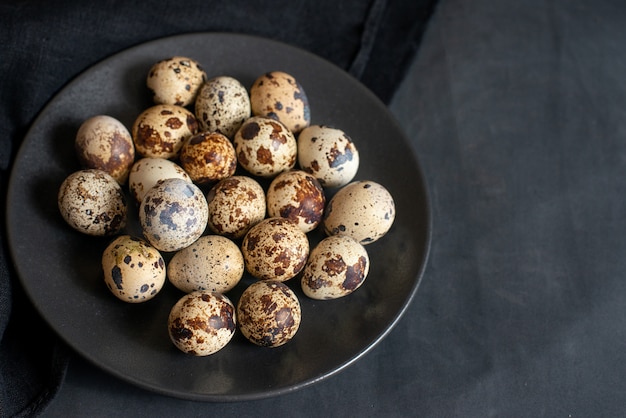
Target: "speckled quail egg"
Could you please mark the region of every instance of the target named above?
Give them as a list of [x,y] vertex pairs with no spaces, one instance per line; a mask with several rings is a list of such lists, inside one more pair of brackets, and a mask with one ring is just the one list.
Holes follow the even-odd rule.
[[167,270],[169,281],[181,291],[189,293],[196,290],[206,290],[214,292],[225,293],[234,288],[240,281],[244,273],[244,260],[240,249],[231,239],[218,235],[206,235],[201,237],[189,246],[176,252],[168,264]]
[[373,181],[364,180],[352,182],[338,190],[328,203],[322,223],[327,235],[334,235],[343,234],[351,236],[364,245],[377,241],[389,231],[395,219],[395,206],[393,198],[385,187]]
[[210,132],[204,131],[192,136],[185,141],[181,149],[179,158],[181,166],[189,175],[194,182],[198,184],[202,184],[213,183],[233,175],[237,167],[237,159],[234,147],[230,140],[225,136],[217,132]]
[[344,186],[354,179],[359,167],[359,153],[352,139],[342,130],[321,125],[312,125],[301,131],[297,138],[298,154],[298,161],[300,168],[316,177],[323,187],[332,188]]
[[103,270],[105,283],[111,293],[124,302],[133,303],[139,303],[147,301],[153,298],[161,291],[166,279],[166,266],[163,258],[157,249],[153,247],[143,240],[129,235],[122,235],[113,240],[106,248],[103,253],[101,262]]
[[309,254],[309,243],[308,238],[295,222],[284,218],[274,217],[265,219],[251,228],[245,236],[241,246],[246,268],[249,273],[257,279],[266,280],[286,281],[296,276],[303,269]]
[[70,174],[62,183],[58,192],[58,208],[64,220],[74,229],[88,235],[97,236],[107,236],[116,234],[125,227],[127,220],[127,207],[125,195],[119,183],[107,173],[101,170],[93,169],[84,169]]
[[250,228],[264,219],[266,215],[266,197],[262,186],[252,177],[236,175],[222,180],[213,186],[207,194],[208,210],[208,227],[212,232],[233,239],[240,239],[247,233]]
[[340,298],[352,293],[363,284],[368,274],[370,265],[368,254],[364,246],[350,236],[344,235],[335,235],[323,239],[312,249],[301,278],[301,286],[304,293],[311,298],[321,300]]
[[75,145],[77,156],[83,168],[104,170],[121,184],[125,184],[135,157],[135,150],[133,141],[130,133],[123,123],[113,117],[106,115],[96,115],[85,120],[78,129],[75,140]]
[[285,284],[281,282],[271,280],[269,281],[257,281],[244,290],[237,304],[237,316],[239,328],[246,339],[259,346],[271,348],[281,346],[293,339],[299,328],[301,321],[301,306],[296,294]]
[[173,161],[161,158],[145,157],[136,161],[133,165],[129,174],[128,183],[129,189],[136,202],[140,203],[147,191],[164,180],[171,178],[179,178],[191,182],[192,181],[188,174],[177,164]]
[[280,172],[293,168],[296,164],[297,154],[297,144],[293,133],[281,123],[271,119],[260,117],[251,117],[245,121],[233,139],[239,164],[248,172],[254,175],[268,178],[276,176]]
[[317,179],[310,174],[300,170],[290,170],[282,173],[273,179],[268,188],[267,193],[267,204],[268,216],[273,217],[282,217],[295,221],[303,232],[307,233],[315,229],[321,221],[323,215],[325,203],[325,196],[324,191]]
[[200,89],[196,98],[195,105],[195,114],[200,126],[201,130],[212,132],[218,132],[232,139],[237,131],[245,120],[251,116],[251,106],[248,92],[244,86],[235,78],[227,76],[218,76],[207,81]]
[[221,350],[231,341],[237,329],[236,308],[227,296],[207,291],[195,291],[182,296],[172,308],[168,317],[168,332],[171,340],[178,349],[185,353],[197,356],[208,356]]
[[200,88],[206,80],[206,73],[198,61],[187,57],[179,56],[174,56],[157,62],[151,68],[148,74],[146,82],[147,87],[152,91],[154,104],[168,104],[182,106],[187,106],[193,103]]
[[131,132],[136,152],[145,157],[154,157],[170,159],[176,158],[185,140],[198,132],[198,124],[194,114],[185,108],[175,105],[162,104],[150,107],[142,112],[134,121]]
[[161,251],[170,252],[177,251],[190,245],[202,235],[207,225],[208,210],[205,196],[198,186],[183,179],[174,178],[165,180],[148,191],[141,202],[139,209],[139,219],[143,234],[149,243]]
[[310,108],[307,96],[304,90],[298,81],[290,74],[280,71],[272,71],[264,74],[257,78],[251,87],[250,92],[250,97],[252,114],[256,116],[263,116],[278,120],[284,124],[289,130],[296,134],[310,124]]

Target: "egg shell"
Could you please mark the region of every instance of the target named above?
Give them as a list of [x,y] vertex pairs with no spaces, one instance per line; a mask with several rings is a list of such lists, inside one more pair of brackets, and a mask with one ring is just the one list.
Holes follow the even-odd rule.
[[160,251],[171,252],[177,251],[190,245],[202,235],[206,227],[208,215],[207,203],[203,193],[197,186],[182,179],[175,178],[165,180],[148,191],[141,203],[139,209],[139,219],[143,234],[149,243]]
[[194,103],[198,92],[200,88],[207,79],[206,73],[198,61],[184,56],[174,56],[157,62],[151,67],[146,80],[147,87],[152,91],[154,104],[166,104],[182,106],[187,106]]
[[75,140],[75,147],[78,159],[82,167],[88,169],[99,169],[109,173],[119,184],[125,184],[135,157],[135,149],[131,134],[123,123],[113,117],[106,115],[96,115],[85,120],[78,129]]
[[239,247],[231,240],[225,237],[217,235],[206,235],[201,237],[189,246],[176,252],[168,264],[167,271],[170,282],[181,291],[188,293],[198,290],[204,290],[221,293],[226,293],[235,287],[241,279],[245,271],[243,256]]
[[256,176],[271,178],[283,171],[291,169],[295,166],[297,158],[297,143],[294,134],[278,121],[262,117],[251,117],[245,121],[233,139],[239,164],[248,172]]
[[73,173],[66,177],[60,186],[57,197],[59,210],[66,223],[76,230],[85,234],[93,236],[108,236],[116,234],[125,227],[127,220],[127,205],[124,193],[118,182],[105,171],[94,169],[84,169]]
[[335,235],[323,239],[312,249],[301,278],[301,286],[304,294],[313,299],[322,300],[335,299],[349,295],[363,284],[369,272],[370,263],[368,254],[364,246],[350,236],[344,235]]
[[250,92],[250,100],[253,115],[268,117],[280,121],[291,131],[296,134],[306,127],[310,125],[310,108],[307,96],[303,88],[294,76],[282,71],[273,71],[264,74],[257,78],[251,87]]
[[293,220],[303,232],[307,233],[315,229],[321,221],[323,215],[325,204],[325,196],[323,188],[315,177],[301,170],[290,170],[282,173],[275,177],[270,184],[266,193],[268,216],[273,217],[281,217]]
[[266,195],[261,185],[252,177],[236,175],[222,180],[212,187],[207,194],[208,210],[208,227],[214,233],[233,239],[240,239],[248,232],[250,228],[263,220],[266,215]]
[[233,175],[237,167],[237,159],[234,147],[230,140],[225,136],[217,132],[208,132],[204,131],[192,136],[185,141],[181,149],[179,157],[181,166],[189,175],[194,182],[198,184],[202,184],[213,183]]
[[311,174],[318,179],[321,185],[326,188],[334,188],[341,187],[352,181],[358,171],[360,162],[359,153],[355,144],[349,136],[342,130],[322,125],[312,125],[301,131],[297,138],[298,156],[298,163],[301,169]]
[[342,234],[351,236],[364,245],[372,243],[384,236],[390,230],[395,218],[395,206],[393,198],[387,189],[378,183],[368,180],[352,182],[338,190],[328,203],[322,222],[324,230],[327,235],[335,235]]
[[209,80],[201,86],[195,101],[195,114],[200,126],[201,130],[212,132],[220,132],[231,140],[244,121],[248,119],[251,115],[251,106],[248,92],[244,86],[235,78],[227,76],[218,76]]
[[129,174],[128,183],[129,189],[136,202],[140,203],[148,190],[167,179],[172,178],[179,178],[192,183],[191,179],[184,169],[174,162],[163,158],[145,157],[136,161],[133,165]]
[[299,328],[301,321],[301,306],[296,294],[284,283],[276,281],[261,281],[251,284],[242,294],[237,305],[237,315],[239,328],[246,339],[259,346],[274,348],[285,344],[294,338]]
[[211,355],[221,350],[232,340],[237,328],[236,308],[227,296],[217,293],[205,291],[196,291],[182,296],[171,309],[168,318],[168,333],[173,344],[180,350],[185,353],[196,356],[206,356]]
[[309,252],[309,242],[306,235],[295,222],[284,218],[274,217],[265,219],[251,228],[245,236],[241,246],[247,271],[257,279],[266,280],[286,281],[296,276],[304,268]]
[[157,249],[153,247],[143,240],[129,235],[123,235],[118,237],[109,244],[103,252],[101,263],[104,275],[104,281],[111,293],[124,302],[133,303],[141,303],[152,299],[161,291],[166,279],[166,266],[163,258]]
[[181,106],[165,104],[160,104],[145,109],[134,121],[131,132],[136,151],[140,156],[172,159],[177,158],[185,140],[198,132],[198,123],[193,113]]

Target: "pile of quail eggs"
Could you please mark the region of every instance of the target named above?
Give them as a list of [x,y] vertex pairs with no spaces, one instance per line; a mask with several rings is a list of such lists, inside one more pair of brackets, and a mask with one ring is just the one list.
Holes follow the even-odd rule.
[[[130,129],[109,115],[96,115],[84,121],[76,133],[75,148],[82,169],[67,176],[58,191],[58,207],[65,221],[76,230],[92,236],[109,236],[113,239],[102,253],[103,280],[112,294],[126,303],[141,303],[156,297],[168,280],[183,295],[170,310],[168,328],[170,339],[180,351],[199,356],[211,355],[226,346],[238,328],[248,341],[260,346],[273,347],[283,345],[295,336],[301,321],[300,301],[288,282],[296,277],[305,296],[318,300],[335,299],[351,294],[365,282],[371,264],[365,246],[387,234],[395,218],[394,200],[385,187],[371,180],[353,181],[359,167],[359,153],[353,140],[342,130],[324,125],[311,125],[309,104],[304,89],[292,75],[277,70],[259,76],[248,91],[236,78],[220,75],[211,79],[196,60],[178,55],[155,63],[147,74],[147,85],[155,104],[139,113]],[[254,279],[234,304],[227,295],[240,282],[246,271]],[[126,233],[130,210],[136,210],[141,236]],[[309,233],[319,228],[325,237],[312,247]],[[326,191],[333,189],[333,197],[327,201]]]

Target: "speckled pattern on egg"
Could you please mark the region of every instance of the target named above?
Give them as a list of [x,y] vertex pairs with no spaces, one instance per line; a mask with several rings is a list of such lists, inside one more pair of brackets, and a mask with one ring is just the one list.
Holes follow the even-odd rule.
[[245,121],[235,135],[234,143],[239,164],[248,172],[254,175],[268,178],[273,177],[283,171],[291,169],[295,166],[297,158],[297,145],[295,135],[281,123],[271,119],[260,117],[252,117]]
[[166,279],[166,265],[159,251],[143,240],[129,235],[123,235],[118,237],[107,246],[103,253],[101,261],[106,285],[113,295],[124,302],[133,303],[139,303],[147,301],[153,298],[161,291]]
[[153,106],[145,110],[138,116],[133,124],[131,132],[136,151],[140,156],[172,159],[178,157],[179,152],[185,140],[198,132],[198,123],[193,113],[181,106],[162,104]]
[[286,284],[275,281],[260,281],[252,284],[242,293],[237,305],[237,316],[240,330],[246,339],[259,346],[272,348],[284,345],[295,337],[301,322],[301,305],[296,295]]
[[191,182],[192,181],[188,174],[177,164],[173,161],[161,158],[147,157],[138,160],[134,163],[129,174],[128,183],[129,189],[136,202],[141,203],[146,192],[156,185],[161,183],[165,180],[171,178],[179,178]]
[[213,183],[233,175],[237,167],[237,159],[234,147],[230,140],[225,136],[217,132],[200,132],[186,140],[181,149],[179,158],[181,166],[189,175],[194,182],[198,184],[202,184]]
[[364,245],[377,241],[389,231],[395,219],[395,206],[393,198],[387,189],[378,183],[371,181],[355,181],[338,190],[328,203],[322,222],[326,235],[335,235],[342,234],[351,236]]
[[296,78],[289,74],[281,71],[273,71],[262,75],[255,80],[250,90],[250,98],[252,110],[252,114],[256,116],[264,116],[280,121],[291,131],[296,134],[310,124],[310,108],[307,96],[304,90]]
[[304,268],[309,252],[309,243],[308,238],[295,222],[287,219],[274,217],[265,219],[251,228],[245,236],[241,246],[247,271],[257,279],[266,280],[286,281],[296,276]]
[[173,344],[180,350],[185,353],[196,356],[206,356],[216,353],[226,346],[232,340],[237,328],[237,319],[235,307],[228,297],[222,294],[205,291],[196,291],[185,295],[172,307],[168,319],[168,333]]
[[188,293],[198,290],[206,290],[221,293],[226,293],[235,287],[241,279],[245,270],[243,257],[240,248],[231,240],[225,237],[217,235],[206,235],[201,237],[189,246],[180,250],[174,254],[167,267],[168,277],[171,283],[180,290]]
[[127,219],[127,207],[125,195],[119,183],[107,173],[101,170],[93,169],[85,169],[72,173],[63,181],[58,192],[58,208],[64,220],[74,229],[88,235],[97,236],[107,236],[116,234],[125,227]]
[[160,61],[154,64],[149,71],[146,82],[147,87],[152,91],[154,104],[168,104],[182,106],[187,106],[193,103],[200,88],[206,80],[206,73],[198,61],[187,57],[179,56],[175,56]]
[[312,125],[301,131],[297,139],[299,167],[316,177],[324,187],[331,188],[341,187],[352,181],[358,170],[360,161],[357,147],[350,137],[342,130],[321,125]]
[[232,139],[237,131],[245,120],[251,116],[251,106],[248,92],[244,86],[235,78],[227,76],[218,76],[207,81],[200,89],[196,98],[195,105],[195,114],[200,126],[201,130],[212,132],[218,132]]
[[206,227],[208,215],[208,211],[206,199],[199,187],[182,179],[166,179],[148,191],[141,203],[139,209],[139,220],[144,236],[149,243],[161,251],[171,252],[179,250],[190,245],[202,235]]
[[267,202],[268,216],[273,217],[281,217],[290,219],[296,222],[301,230],[306,233],[315,229],[321,221],[323,215],[325,203],[325,195],[321,185],[315,177],[301,170],[290,170],[282,173],[273,179],[267,190]]
[[130,132],[122,122],[108,115],[96,115],[85,120],[78,129],[75,140],[75,147],[78,159],[83,168],[104,170],[121,184],[125,184],[135,157],[135,148]]
[[233,239],[240,239],[247,233],[250,228],[264,219],[266,215],[266,197],[262,186],[252,177],[236,175],[222,180],[212,187],[207,194],[208,208],[208,227],[212,232]]
[[324,238],[312,249],[301,278],[301,286],[303,291],[308,297],[319,300],[336,299],[350,294],[363,284],[368,274],[370,265],[368,254],[364,246],[350,236],[344,235],[337,235]]

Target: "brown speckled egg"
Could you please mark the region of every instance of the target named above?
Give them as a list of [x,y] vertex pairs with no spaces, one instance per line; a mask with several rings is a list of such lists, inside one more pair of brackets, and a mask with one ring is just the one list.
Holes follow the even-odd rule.
[[58,194],[58,207],[63,218],[72,228],[88,235],[97,236],[107,236],[116,234],[125,227],[127,219],[127,211],[126,200],[123,190],[117,181],[107,173],[101,170],[91,169],[85,169],[70,174],[61,184]]
[[297,144],[293,133],[281,123],[271,119],[260,117],[252,117],[245,121],[233,139],[239,164],[247,171],[253,175],[269,178],[275,176],[279,173],[295,167],[297,156]]
[[165,180],[148,191],[141,202],[139,209],[139,220],[144,236],[148,242],[159,250],[169,252],[177,251],[190,245],[202,235],[206,227],[208,214],[207,202],[203,192],[194,184],[182,179],[175,178]]
[[207,194],[208,208],[209,213],[208,222],[209,229],[215,233],[233,239],[242,238],[250,228],[264,219],[266,214],[266,202],[265,193],[261,185],[251,177],[245,176],[233,176],[222,180],[212,187]]
[[135,162],[131,169],[128,180],[129,189],[138,204],[140,203],[144,196],[151,188],[169,178],[179,178],[191,182],[192,181],[188,174],[178,165],[173,161],[161,158],[146,157],[140,159]]
[[107,115],[98,115],[89,118],[82,123],[77,132],[75,140],[75,146],[78,158],[83,168],[104,170],[121,184],[125,184],[135,157],[135,148],[130,132],[119,120]]
[[240,249],[231,239],[218,235],[206,235],[201,237],[191,245],[175,253],[167,267],[168,277],[171,283],[181,291],[189,293],[196,290],[207,290],[212,292],[225,293],[234,288],[242,278],[244,271],[244,260]]
[[187,106],[193,103],[200,88],[206,80],[206,73],[199,62],[190,58],[181,56],[175,56],[160,61],[154,64],[149,71],[146,82],[147,87],[152,91],[154,104],[166,104],[182,106]]
[[179,158],[181,166],[189,175],[194,182],[198,184],[204,184],[216,182],[222,179],[233,175],[237,167],[237,160],[234,147],[230,140],[225,136],[217,132],[201,132],[186,140],[181,149]]
[[338,190],[336,194],[332,197],[324,213],[323,226],[327,235],[336,235],[343,234],[351,236],[364,245],[377,241],[387,233],[393,224],[395,216],[395,206],[393,198],[387,189],[378,183],[371,181],[355,181]]
[[207,356],[215,353],[222,349],[232,340],[237,328],[236,309],[227,296],[206,291],[196,291],[185,295],[172,307],[168,319],[168,332],[171,340],[178,349],[185,353],[197,356]]
[[359,153],[352,139],[342,130],[321,125],[312,125],[301,131],[297,139],[299,167],[317,178],[323,187],[332,188],[344,186],[354,179],[359,167]]
[[200,126],[201,130],[212,132],[218,132],[232,139],[237,131],[245,120],[251,116],[251,109],[249,95],[246,89],[237,79],[226,76],[219,76],[208,80],[200,89],[196,98],[195,105],[195,114]]
[[255,80],[250,90],[250,98],[252,111],[252,115],[268,117],[280,121],[291,131],[296,134],[310,124],[310,108],[307,96],[303,88],[293,76],[281,71],[273,71],[262,75]]
[[281,346],[293,339],[299,328],[301,321],[301,305],[296,295],[286,284],[276,281],[261,281],[251,284],[242,294],[237,305],[237,315],[239,328],[246,339],[259,346],[271,348]]
[[198,123],[193,113],[181,106],[163,104],[153,106],[143,111],[136,119],[132,127],[131,133],[135,146],[136,152],[145,157],[154,157],[170,159],[176,158],[185,140],[198,132]]
[[108,245],[103,253],[101,261],[106,285],[113,295],[124,302],[133,303],[139,303],[147,301],[153,298],[161,291],[166,279],[166,265],[159,251],[143,240],[129,235],[121,235]]
[[370,265],[368,254],[364,246],[350,236],[344,235],[329,236],[321,241],[312,249],[301,278],[301,286],[303,291],[308,297],[319,300],[336,299],[352,293],[363,284],[368,274]]
[[265,219],[251,228],[245,236],[241,246],[246,268],[250,274],[258,279],[267,280],[286,281],[296,276],[304,268],[309,252],[309,242],[306,235],[295,222],[288,219],[275,217]]
[[273,179],[268,188],[267,193],[267,204],[268,216],[273,217],[281,217],[290,219],[296,222],[301,230],[306,233],[311,231],[317,227],[321,220],[323,215],[325,203],[325,196],[322,187],[316,178],[306,172],[299,170],[290,170],[282,173]]

